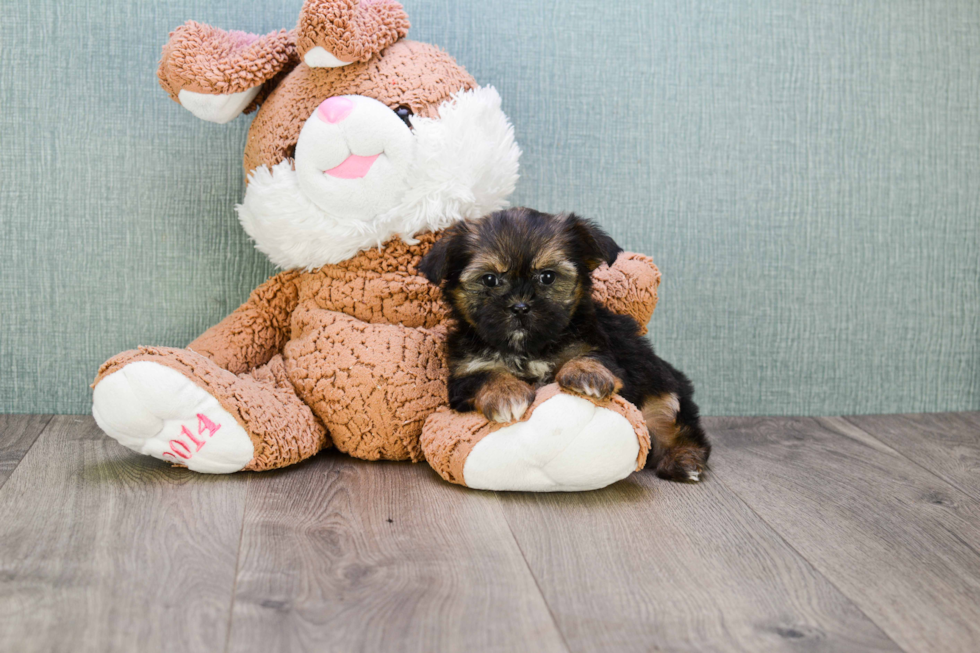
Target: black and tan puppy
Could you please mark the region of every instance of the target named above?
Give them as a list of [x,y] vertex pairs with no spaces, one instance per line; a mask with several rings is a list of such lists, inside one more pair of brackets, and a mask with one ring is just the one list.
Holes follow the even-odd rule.
[[591,272],[603,263],[613,263],[621,250],[612,239],[592,223],[572,215],[554,216],[522,208],[497,212],[478,221],[459,223],[447,232],[420,263],[419,269],[433,284],[441,285],[457,324],[448,336],[449,404],[456,411],[480,410],[491,421],[506,422],[519,419],[534,400],[535,388],[555,381],[567,390],[603,399],[616,392],[642,410],[654,444],[648,463],[660,477],[678,481],[699,481],[711,449],[701,426],[690,380],[656,355],[632,317],[615,314],[591,299]]

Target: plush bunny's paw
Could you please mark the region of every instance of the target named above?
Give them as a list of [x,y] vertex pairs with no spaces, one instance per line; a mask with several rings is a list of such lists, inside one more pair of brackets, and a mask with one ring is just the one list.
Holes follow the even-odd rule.
[[650,445],[649,434],[640,411],[617,395],[603,400],[561,392],[556,383],[538,390],[537,398],[519,422],[503,425],[488,421],[478,412],[456,413],[444,408],[430,416],[424,427],[421,442],[427,460],[432,468],[447,481],[476,489],[550,492],[591,490],[604,487],[621,480],[644,465]]
[[253,459],[254,449],[250,436],[213,396],[178,371],[154,362],[137,360],[101,379],[95,387],[93,398],[93,416],[100,427],[111,437],[132,450],[203,473],[229,473],[241,470]]
[[474,446],[465,463],[463,474],[467,487],[479,489],[539,491],[577,491],[601,488],[625,478],[636,469],[639,445],[634,429],[626,418],[614,411],[600,407],[583,398],[567,394],[558,394],[536,408],[526,421],[503,427],[489,434]]

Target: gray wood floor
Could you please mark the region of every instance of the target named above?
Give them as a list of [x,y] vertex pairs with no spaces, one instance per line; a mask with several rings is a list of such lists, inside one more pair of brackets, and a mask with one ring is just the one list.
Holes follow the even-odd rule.
[[583,494],[543,495],[474,492],[445,484],[423,464],[369,463],[328,452],[289,469],[259,474],[199,476],[130,452],[102,435],[89,417],[0,416],[0,651],[543,651],[979,651],[980,647],[980,413],[847,418],[718,418],[706,420],[715,444],[712,475],[699,486],[680,486],[641,473],[605,490]]

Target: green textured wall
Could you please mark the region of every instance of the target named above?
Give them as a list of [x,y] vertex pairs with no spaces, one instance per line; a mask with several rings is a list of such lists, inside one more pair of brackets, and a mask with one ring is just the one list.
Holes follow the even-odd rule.
[[[413,37],[444,46],[482,82],[498,86],[525,152],[517,202],[546,210],[570,209],[603,222],[625,247],[651,254],[665,273],[660,305],[651,327],[660,352],[691,375],[708,414],[823,414],[980,409],[980,4],[975,0],[732,1],[598,0],[459,2],[455,0],[407,1]],[[0,0],[0,237],[0,410],[7,412],[87,412],[91,398],[87,385],[104,358],[138,344],[182,345],[233,309],[272,270],[240,230],[232,208],[243,192],[240,164],[248,118],[223,126],[200,122],[171,102],[155,82],[155,64],[168,30],[187,19],[258,32],[294,25],[302,1],[26,2]]]

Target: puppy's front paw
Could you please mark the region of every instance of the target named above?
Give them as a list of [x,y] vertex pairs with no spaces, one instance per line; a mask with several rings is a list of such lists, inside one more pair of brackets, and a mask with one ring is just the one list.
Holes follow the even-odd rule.
[[603,399],[619,391],[622,387],[622,381],[601,363],[595,359],[584,357],[579,357],[571,360],[562,367],[556,376],[556,380],[561,388],[599,399]]
[[478,391],[475,401],[475,406],[488,420],[501,423],[513,422],[520,419],[534,400],[535,396],[535,391],[530,385],[509,374],[495,374]]

